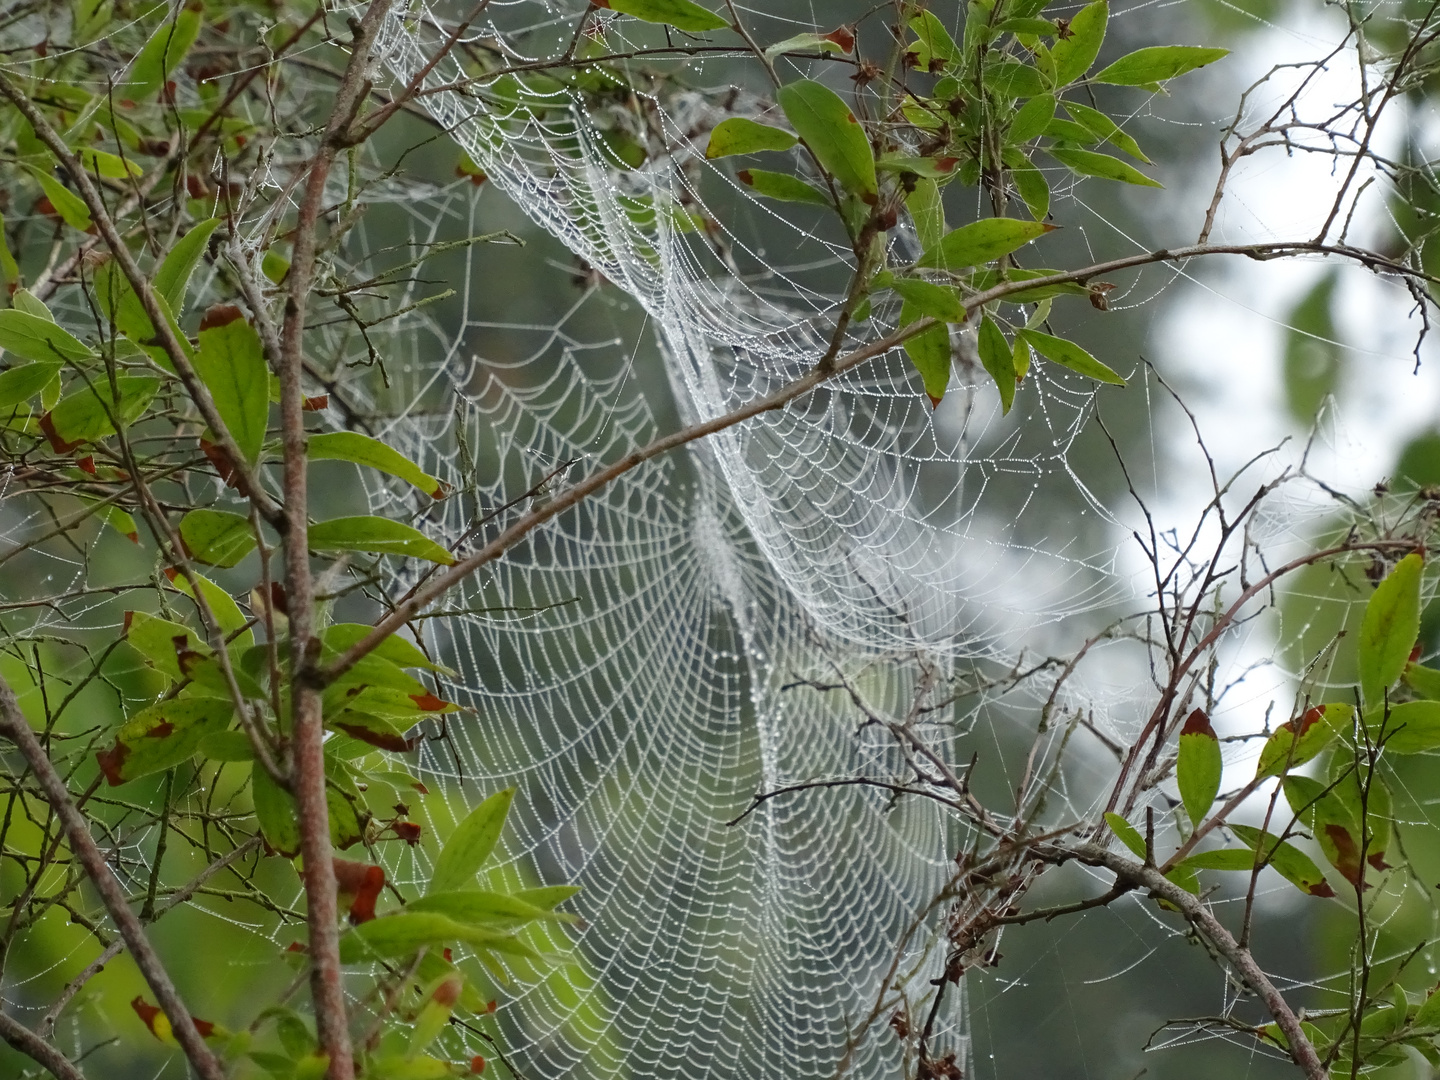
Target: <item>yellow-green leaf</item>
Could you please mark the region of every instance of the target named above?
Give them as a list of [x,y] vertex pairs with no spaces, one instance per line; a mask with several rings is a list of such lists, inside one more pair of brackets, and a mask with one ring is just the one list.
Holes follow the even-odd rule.
[[1116,385],[1125,385],[1125,380],[1107,366],[1097,360],[1081,347],[1070,341],[1034,330],[1020,329],[1016,335],[1037,352],[1054,362],[1089,378]]
[[232,717],[232,708],[228,702],[210,698],[174,698],[143,709],[130,717],[117,733],[115,742],[110,749],[96,755],[108,783],[116,785],[174,767],[194,755],[204,737],[227,727]]
[[197,38],[201,26],[202,6],[196,2],[181,9],[173,17],[168,14],[136,56],[130,68],[127,81],[117,84],[117,96],[138,102],[159,91],[178,69]]
[[181,537],[192,558],[203,563],[224,568],[236,565],[257,545],[248,518],[231,512],[200,508],[188,512],[181,521],[179,528]]
[[193,361],[197,373],[209,391],[222,420],[249,465],[258,461],[267,430],[269,413],[268,384],[269,371],[263,356],[263,348],[257,331],[232,309],[236,315],[228,321],[199,330],[199,346]]
[[922,268],[936,268],[954,271],[990,262],[1014,251],[1055,228],[1042,222],[1003,218],[989,218],[954,229],[923,254],[916,266]]
[[775,97],[792,126],[821,164],[842,186],[869,201],[873,201],[878,191],[874,157],[867,134],[849,107],[833,90],[813,80],[799,80],[782,86]]
[[92,350],[54,322],[31,312],[13,308],[0,311],[0,347],[20,358],[49,364],[80,361],[93,356]]
[[1375,590],[1367,605],[1358,638],[1358,667],[1364,700],[1370,707],[1383,700],[1384,693],[1403,673],[1418,635],[1420,622],[1420,591],[1423,563],[1420,553],[1411,553],[1400,560]]
[[458,825],[440,852],[425,895],[477,888],[476,876],[496,845],[515,794],[514,788],[498,792],[485,800]]
[[[934,407],[938,407],[947,388],[951,369],[951,352],[948,326],[942,323],[930,327],[905,341],[903,347],[915,368],[920,373],[926,393]],[[899,325],[903,328],[923,317],[924,313],[908,300],[902,306]]]
[[792,175],[760,169],[744,169],[737,172],[737,179],[760,195],[779,201],[806,203],[834,209],[833,202],[829,196],[814,186]]
[[1008,414],[1012,406],[1016,388],[1016,379],[1011,348],[998,325],[986,315],[982,320],[978,333],[977,347],[981,362],[996,384],[1002,404],[1002,414]]
[[1262,749],[1257,770],[1257,778],[1274,776],[1311,760],[1321,752],[1353,722],[1354,708],[1344,704],[1329,704],[1309,709],[1301,719],[1298,734],[1293,720],[1282,724],[1269,738]]
[[1204,820],[1219,790],[1223,765],[1218,739],[1206,713],[1197,707],[1187,718],[1180,735],[1177,765],[1177,782],[1182,802],[1193,824],[1197,826]]
[[732,117],[718,124],[711,132],[705,155],[707,159],[765,151],[782,151],[792,148],[798,141],[795,136],[783,130],[742,117]]
[[308,439],[307,453],[310,460],[341,460],[372,468],[407,481],[434,499],[444,498],[447,492],[439,479],[427,473],[397,450],[378,440],[355,432],[346,431],[313,435]]
[[1227,49],[1184,46],[1154,46],[1137,50],[1108,65],[1093,77],[1093,82],[1141,87],[1151,90],[1160,90],[1160,83],[1219,60],[1229,54]]
[[1048,151],[1051,156],[1079,175],[1090,176],[1154,188],[1163,188],[1163,184],[1145,175],[1127,163],[1105,154],[1066,146],[1053,146]]
[[309,532],[309,546],[316,551],[359,551],[373,554],[414,557],[445,565],[453,565],[456,560],[446,549],[417,530],[400,522],[377,516],[356,516],[333,519],[311,525]]
[[92,222],[89,211],[82,199],[71,191],[52,174],[36,167],[26,164],[25,167],[38,182],[45,196],[61,219],[74,228],[83,232],[91,228]]
[[1055,41],[1051,51],[1054,60],[1057,87],[1063,87],[1083,76],[1097,57],[1104,39],[1108,17],[1108,3],[1104,0],[1097,0],[1079,11],[1069,22],[1069,36]]
[[688,0],[593,0],[596,6],[607,8],[649,22],[669,25],[683,31],[695,33],[729,27],[729,22],[712,11]]
[[1292,845],[1279,839],[1271,834],[1252,827],[1240,825],[1229,825],[1230,830],[1243,842],[1253,849],[1261,852],[1261,857],[1283,877],[1308,895],[1327,898],[1335,896],[1334,890],[1325,879],[1323,874],[1310,858]]
[[1107,811],[1103,817],[1111,830],[1136,857],[1142,859],[1146,858],[1146,844],[1140,833],[1121,816]]

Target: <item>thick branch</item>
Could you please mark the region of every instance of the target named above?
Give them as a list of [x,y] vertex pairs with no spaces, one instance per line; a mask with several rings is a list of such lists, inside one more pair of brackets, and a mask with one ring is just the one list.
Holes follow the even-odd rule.
[[303,411],[304,335],[309,294],[313,285],[326,183],[337,154],[350,144],[356,116],[370,88],[369,72],[374,42],[393,0],[373,0],[360,19],[351,21],[354,38],[350,59],[334,99],[321,145],[309,167],[299,208],[280,345],[281,420],[283,453],[285,529],[283,539],[291,634],[293,790],[300,824],[311,963],[311,988],[319,1045],[329,1059],[328,1080],[353,1080],[355,1072],[339,953],[338,904],[326,793],[321,687],[314,675],[320,643],[314,635],[314,582],[309,563],[307,445]]
[[58,1080],[85,1080],[81,1071],[55,1047],[11,1017],[0,1011],[0,1036],[15,1049],[29,1057],[45,1068]]
[[174,1035],[202,1080],[225,1080],[223,1068],[199,1035],[165,968],[146,937],[141,922],[128,905],[125,894],[89,831],[88,823],[72,801],[65,785],[20,709],[13,691],[7,682],[0,678],[0,732],[12,740],[25,758],[65,830],[70,846],[98,893],[138,967],[171,1024]]
[[1058,848],[1046,854],[1053,861],[1062,862],[1074,858],[1089,865],[1103,867],[1115,873],[1119,879],[1145,889],[1178,909],[1230,964],[1236,973],[1262,1000],[1286,1038],[1289,1056],[1304,1072],[1308,1080],[1328,1080],[1329,1073],[1303,1030],[1299,1018],[1257,963],[1248,948],[1242,947],[1224,926],[1214,917],[1201,899],[1171,882],[1158,871],[1096,845],[1084,844],[1069,848]]

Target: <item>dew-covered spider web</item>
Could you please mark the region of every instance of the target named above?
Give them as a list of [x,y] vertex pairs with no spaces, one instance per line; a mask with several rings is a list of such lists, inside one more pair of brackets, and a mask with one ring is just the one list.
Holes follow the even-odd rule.
[[[933,413],[907,360],[898,351],[856,369],[794,407],[763,416],[636,470],[540,530],[443,605],[472,615],[430,621],[440,652],[461,671],[449,693],[475,713],[454,721],[428,762],[473,800],[502,785],[520,789],[505,850],[520,875],[583,886],[569,906],[583,918],[567,967],[513,989],[500,1013],[505,1045],[530,1076],[795,1077],[891,1075],[899,1062],[876,992],[887,969],[933,971],[940,909],[926,907],[951,875],[964,832],[942,807],[847,786],[772,799],[732,826],[755,794],[818,778],[903,777],[909,765],[893,738],[832,687],[851,686],[881,718],[942,698],[957,663],[1014,660],[1019,637],[1117,599],[1101,559],[1043,521],[1042,482],[1074,485],[1066,455],[1090,415],[1091,385],[1041,365],[1027,378],[1025,423],[1005,419],[968,342],[959,339],[951,395]],[[811,368],[828,347],[849,253],[817,213],[777,212],[703,157],[707,131],[728,113],[755,112],[759,97],[727,88],[724,57],[645,100],[620,87],[613,102],[538,79],[488,78],[422,100],[488,179],[481,200],[502,192],[596,274],[640,303],[663,354],[665,381],[679,424],[709,420],[768,395]],[[459,407],[400,419],[384,435],[462,492],[431,511],[428,527],[459,538],[487,508],[530,504],[662,434],[622,346],[595,351],[557,327],[536,327],[506,360],[486,353],[487,327],[475,319],[459,331],[437,329],[445,360],[402,371],[395,388],[402,400],[425,398],[427,379],[459,390]],[[492,66],[523,68],[565,50],[581,10],[492,3],[470,33],[500,47]],[[439,32],[422,20],[386,22],[379,51],[400,85],[424,66]],[[655,35],[597,14],[606,51],[653,46]],[[881,307],[840,344],[857,348],[893,325],[897,310]],[[940,749],[958,734],[950,711],[914,728]],[[968,1043],[956,1009],[937,1036],[964,1061]],[[443,62],[425,77],[431,87],[463,81],[473,67]],[[480,251],[462,288],[483,294],[486,254]],[[903,225],[890,240],[902,261],[920,253]],[[800,30],[754,12],[768,37]],[[626,164],[616,146],[643,145],[643,164]]]
[[[1078,442],[1095,427],[1094,384],[1036,359],[1008,417],[965,332],[954,332],[950,393],[933,410],[907,357],[892,349],[799,400],[642,465],[552,520],[425,614],[424,643],[457,672],[438,689],[464,707],[422,744],[419,771],[431,792],[410,809],[438,837],[494,790],[518,789],[495,879],[510,886],[573,883],[582,890],[564,906],[581,920],[538,941],[556,963],[496,982],[498,1043],[520,1077],[788,1078],[899,1076],[903,1047],[889,1021],[932,991],[952,905],[934,903],[974,834],[952,809],[884,787],[964,768],[973,751],[1004,760],[1022,731],[1053,815],[1094,816],[1115,763],[1101,754],[1058,769],[1072,726],[1033,734],[1054,677],[1010,678],[1051,650],[1062,656],[1111,612],[1147,606],[1097,522],[1117,524],[1074,464]],[[443,480],[451,495],[431,504],[404,486],[364,479],[370,512],[404,518],[463,552],[576,481],[679,427],[714,419],[762,399],[809,371],[829,348],[853,256],[826,211],[755,199],[730,163],[705,161],[707,134],[725,116],[763,116],[769,88],[728,31],[712,51],[665,58],[666,31],[579,3],[493,0],[467,30],[454,58],[425,66],[466,6],[411,5],[382,24],[376,84],[393,90],[424,73],[416,105],[467,153],[464,176],[440,186],[385,176],[364,187],[370,218],[352,236],[405,234],[418,252],[491,231],[517,209],[533,224],[534,261],[562,250],[543,319],[496,310],[506,256],[484,243],[445,263],[459,316],[427,303],[431,263],[375,310],[409,311],[358,334],[345,318],[315,326],[313,353],[382,361],[386,390],[347,387],[321,423],[361,423]],[[1154,687],[1122,658],[1117,679],[1083,698],[1098,740],[1124,743]],[[760,43],[829,28],[864,14],[864,4],[736,5]],[[1259,522],[1244,542],[1290,552],[1314,539],[1294,524],[1322,514],[1298,502]],[[974,1076],[968,1014],[955,990],[930,1048]],[[594,51],[637,54],[623,83],[595,64],[569,85],[548,76],[547,62]],[[899,307],[881,298],[835,342],[842,355],[895,330]],[[811,76],[848,89],[839,61],[777,56],[781,77]],[[1115,308],[1153,298],[1174,276],[1158,269],[1110,298]],[[402,887],[426,878],[423,846],[398,855],[391,869]],[[987,200],[964,205],[958,183],[946,206],[952,227],[992,212]],[[887,237],[895,265],[920,255],[904,216]],[[482,1036],[452,1028],[454,1056],[492,1052]],[[415,568],[397,563],[385,589],[392,599],[416,584]],[[638,315],[613,334],[597,330],[628,303]],[[833,780],[757,803],[756,794]],[[904,722],[917,744],[898,742],[889,722]],[[1074,180],[1050,175],[1058,200]],[[1021,771],[998,778],[1012,795]],[[1155,389],[1142,373],[1130,394]]]

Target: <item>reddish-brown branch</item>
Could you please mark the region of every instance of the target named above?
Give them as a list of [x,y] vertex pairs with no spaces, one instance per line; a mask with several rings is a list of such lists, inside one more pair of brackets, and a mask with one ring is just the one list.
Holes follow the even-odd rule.
[[280,347],[280,367],[285,529],[283,539],[289,609],[293,680],[291,690],[293,786],[300,828],[307,907],[312,998],[320,1047],[329,1059],[328,1080],[353,1080],[355,1070],[339,953],[339,912],[327,807],[321,686],[315,675],[320,643],[314,635],[314,582],[309,563],[308,528],[307,440],[304,422],[304,335],[309,294],[313,283],[326,184],[337,155],[351,144],[356,117],[371,87],[368,73],[379,28],[393,0],[373,0],[361,18],[351,22],[354,37],[350,58],[333,103],[320,148],[308,167],[298,214]]

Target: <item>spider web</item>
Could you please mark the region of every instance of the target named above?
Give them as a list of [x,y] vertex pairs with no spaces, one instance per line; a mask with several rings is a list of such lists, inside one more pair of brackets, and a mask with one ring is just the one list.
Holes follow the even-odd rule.
[[[428,765],[477,798],[502,785],[520,789],[505,852],[521,874],[582,885],[571,906],[584,921],[563,971],[512,990],[500,1015],[507,1045],[531,1075],[830,1076],[842,1058],[855,1076],[893,1073],[896,1043],[871,1014],[886,970],[933,971],[940,912],[928,905],[950,877],[966,831],[941,806],[855,786],[771,799],[732,827],[754,794],[825,777],[904,778],[906,765],[888,732],[860,725],[837,683],[860,687],[873,715],[898,717],[960,665],[1013,660],[1020,637],[1123,596],[1104,564],[1049,540],[1035,497],[1045,477],[1073,483],[1066,455],[1089,415],[1090,386],[1043,366],[1027,379],[1028,420],[1002,420],[993,387],[978,385],[972,361],[933,414],[905,357],[896,353],[836,380],[801,406],[758,418],[638,469],[543,528],[444,605],[448,611],[491,612],[431,622],[438,646],[462,673],[449,692],[476,714],[450,726],[452,754],[433,753]],[[725,115],[713,88],[645,102],[647,163],[634,169],[615,154],[613,132],[635,114],[591,109],[566,89],[525,90],[488,81],[422,99],[494,186],[592,269],[639,301],[657,334],[674,407],[685,424],[718,417],[769,394],[815,365],[838,310],[842,251],[803,216],[776,213],[703,158],[704,134]],[[597,376],[595,357],[552,328],[538,328],[539,348],[515,364],[484,357],[485,326],[472,321],[445,352],[444,377],[462,395],[455,414],[397,421],[385,436],[476,501],[447,499],[426,527],[459,538],[481,508],[523,503],[537,481],[565,462],[581,473],[617,459],[661,433],[626,365]],[[553,24],[530,27],[536,4],[491,5],[475,34],[535,50],[508,58],[517,68],[561,53],[580,13],[557,9]],[[379,50],[397,83],[407,83],[431,56],[436,33],[425,19],[386,22]],[[967,726],[942,709],[916,729],[942,753]],[[420,399],[437,368],[422,364],[400,379],[399,398]],[[899,314],[887,307],[845,340],[858,347]],[[607,49],[641,48],[623,35],[638,23],[607,22]],[[438,87],[464,78],[458,65],[440,64],[424,81]],[[946,1025],[944,1037],[965,1061],[964,1022]],[[903,227],[892,242],[900,259],[919,254]]]

